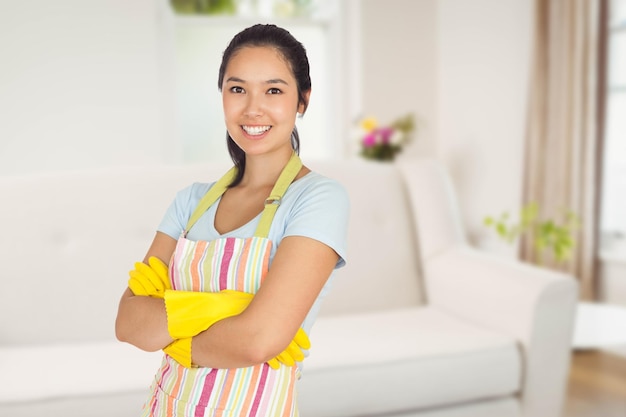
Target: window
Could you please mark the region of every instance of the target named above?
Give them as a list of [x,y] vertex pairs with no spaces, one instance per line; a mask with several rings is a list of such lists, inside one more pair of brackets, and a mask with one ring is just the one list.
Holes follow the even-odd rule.
[[611,0],[610,7],[609,39],[607,108],[603,173],[604,178],[601,219],[601,229],[603,237],[603,250],[610,250],[623,248],[623,253],[626,257],[626,0]]

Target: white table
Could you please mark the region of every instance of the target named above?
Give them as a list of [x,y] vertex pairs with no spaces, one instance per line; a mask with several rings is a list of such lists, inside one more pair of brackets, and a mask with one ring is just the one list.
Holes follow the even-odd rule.
[[578,302],[573,344],[574,349],[593,349],[604,348],[614,346],[626,346],[626,308],[618,305],[594,302]]

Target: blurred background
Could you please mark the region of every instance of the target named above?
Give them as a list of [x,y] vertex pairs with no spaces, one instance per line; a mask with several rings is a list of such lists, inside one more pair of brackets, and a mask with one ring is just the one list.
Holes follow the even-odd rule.
[[[514,213],[534,198],[548,206],[566,203],[581,217],[583,227],[573,232],[579,245],[565,268],[581,280],[581,298],[626,308],[626,0],[216,0],[55,0],[0,0],[0,177],[144,166],[221,164],[228,161],[217,74],[222,52],[233,35],[254,23],[274,23],[286,28],[307,47],[314,91],[307,114],[296,122],[302,138],[301,155],[306,160],[362,158],[360,121],[372,116],[385,125],[408,113],[415,116],[415,135],[397,159],[435,158],[443,162],[452,175],[471,244],[504,256],[533,260],[523,239],[511,244],[485,225],[485,216]],[[626,357],[626,344],[615,351]]]
[[528,0],[478,0],[469,2],[454,0],[381,0],[307,1],[301,9],[275,6],[273,1],[238,1],[239,14],[176,14],[168,0],[72,0],[23,2],[4,0],[0,2],[0,60],[0,175],[134,165],[194,163],[209,163],[226,159],[220,94],[217,89],[217,73],[222,51],[235,33],[256,22],[274,22],[289,29],[307,48],[312,66],[313,94],[309,112],[297,123],[302,135],[303,158],[358,158],[358,140],[353,130],[359,117],[374,116],[384,123],[411,111],[419,121],[415,139],[401,157],[437,156],[449,162],[457,181],[471,233],[477,242],[487,238],[481,222],[484,214],[519,205],[532,27],[533,4]]
[[[527,0],[245,0],[212,2],[153,0],[69,0],[24,2],[0,0],[0,176],[27,175],[32,173],[165,164],[208,164],[226,161],[220,94],[217,89],[217,72],[222,52],[230,38],[241,29],[258,22],[274,22],[290,30],[307,47],[312,67],[313,93],[309,112],[297,123],[302,135],[302,154],[305,159],[359,158],[359,143],[355,128],[359,119],[370,115],[386,123],[408,112],[416,116],[416,136],[399,158],[434,157],[443,161],[453,175],[470,239],[474,245],[515,257],[519,246],[506,244],[483,225],[485,215],[518,209],[524,200],[529,110],[531,99],[538,7],[542,2]],[[626,306],[626,215],[626,80],[625,1],[611,0],[609,4],[605,125],[600,142],[601,209],[595,219],[601,232],[597,252],[601,263],[598,297]]]
[[[417,123],[415,139],[401,157],[437,157],[444,161],[454,176],[470,238],[476,244],[498,252],[515,253],[517,248],[503,244],[481,224],[485,215],[518,208],[523,199],[525,141],[528,130],[529,91],[532,73],[536,2],[529,0],[234,0],[213,2],[189,0],[71,0],[22,2],[4,0],[0,2],[0,175],[134,165],[225,162],[224,130],[216,75],[223,50],[234,33],[256,22],[273,22],[288,28],[307,48],[312,66],[313,92],[310,110],[297,124],[303,135],[302,153],[305,158],[358,158],[358,142],[354,130],[357,119],[371,115],[385,123],[405,113],[415,114]],[[603,151],[603,201],[600,221],[606,259],[622,258],[626,232],[626,200],[626,97],[626,45],[624,0],[611,0],[606,122]],[[618,286],[621,300],[626,305],[626,283]]]
[[[110,0],[0,1],[0,6],[0,175],[147,164],[209,163],[226,159],[220,96],[215,81],[222,52],[232,35],[255,22],[274,22],[289,29],[307,48],[311,62],[314,93],[309,111],[298,123],[303,135],[302,156],[310,158],[352,158],[359,152],[353,126],[360,117],[373,116],[384,122],[412,112],[417,118],[416,140],[403,153],[403,157],[433,156],[444,160],[454,175],[470,237],[478,245],[505,252],[515,252],[488,233],[481,223],[485,215],[521,206],[524,157],[536,6],[532,0],[341,0],[238,0],[214,2],[179,0]],[[624,4],[622,0],[612,0],[610,66],[613,72],[606,133],[606,166],[603,210],[601,220],[607,249],[622,252],[626,225],[624,190],[626,186],[626,132]]]

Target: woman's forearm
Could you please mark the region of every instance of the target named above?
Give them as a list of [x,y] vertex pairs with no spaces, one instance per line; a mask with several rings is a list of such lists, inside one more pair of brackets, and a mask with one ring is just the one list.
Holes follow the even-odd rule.
[[337,262],[338,255],[327,246],[312,239],[296,236],[290,236],[283,239],[263,284],[246,310],[240,314],[217,322],[206,331],[195,337],[192,342],[192,356],[194,363],[200,366],[227,368],[259,364],[275,357],[283,351],[293,339]]
[[[168,346],[173,340],[168,333],[165,305],[162,298],[152,297],[139,295],[135,296],[131,290],[127,288],[121,298],[115,325],[116,335],[120,341],[127,342],[145,351],[156,351]],[[149,258],[153,256],[159,259],[166,264],[176,246],[176,240],[161,232],[157,232],[153,241],[144,259],[145,265],[149,264]]]
[[252,366],[265,362],[275,357],[286,348],[291,339],[278,336],[277,332],[271,332],[243,315],[239,315],[219,321],[209,328],[192,339],[192,357],[193,363],[199,366],[218,368],[232,368]]
[[144,296],[134,296],[130,290],[126,290],[120,302],[116,323],[116,336],[121,341],[129,343],[143,350],[150,351],[156,351],[162,349],[173,341],[168,332],[165,305],[163,299]]

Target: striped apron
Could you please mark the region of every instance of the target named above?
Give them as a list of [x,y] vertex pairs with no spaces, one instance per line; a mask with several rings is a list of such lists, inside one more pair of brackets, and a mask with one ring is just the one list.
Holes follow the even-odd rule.
[[[298,367],[281,364],[278,370],[271,369],[266,363],[244,368],[222,369],[199,367],[186,369],[169,356],[165,355],[151,388],[151,395],[144,407],[142,416],[170,416],[237,417],[298,416],[295,383],[300,376]],[[173,290],[217,292],[226,288],[256,294],[268,270],[272,242],[267,238],[272,219],[284,193],[303,165],[295,152],[282,172],[267,202],[254,236],[249,238],[221,238],[211,241],[193,241],[186,239],[187,232],[202,215],[225,191],[236,173],[234,167],[210,189],[200,202],[179,239],[169,265]]]

